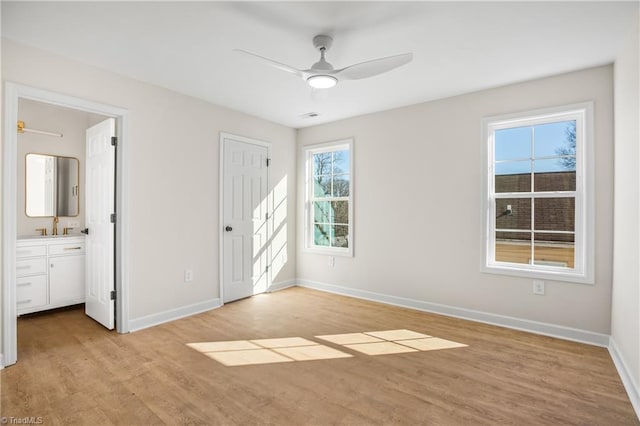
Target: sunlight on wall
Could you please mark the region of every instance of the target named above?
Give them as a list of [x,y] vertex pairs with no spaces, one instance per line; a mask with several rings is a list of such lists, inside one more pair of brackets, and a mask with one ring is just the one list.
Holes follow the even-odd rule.
[[278,275],[287,262],[287,234],[288,230],[287,225],[287,210],[288,206],[287,199],[287,176],[284,176],[274,188],[272,192],[273,208],[270,248],[271,258],[271,273],[272,281],[276,280]]
[[[284,176],[267,196],[266,198],[256,203],[253,214],[253,294],[259,294],[268,290],[269,274],[272,282],[277,279],[278,275],[287,262],[287,207],[287,176]],[[272,212],[265,222],[265,212]],[[269,264],[269,271],[266,270]]]

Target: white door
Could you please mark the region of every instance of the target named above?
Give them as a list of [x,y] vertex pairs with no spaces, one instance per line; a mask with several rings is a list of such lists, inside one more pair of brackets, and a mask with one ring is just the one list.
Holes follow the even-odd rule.
[[111,219],[111,215],[115,213],[115,161],[116,157],[115,148],[112,144],[112,138],[115,134],[115,120],[110,118],[86,130],[86,189],[85,193],[86,213],[86,294],[85,313],[109,329],[114,329],[114,312],[115,300],[111,297],[115,289],[114,253],[115,225]]
[[223,148],[223,247],[222,259],[223,293],[223,302],[228,302],[263,292],[267,289],[268,281],[267,267],[268,235],[267,229],[268,147],[256,141],[224,134],[222,138]]

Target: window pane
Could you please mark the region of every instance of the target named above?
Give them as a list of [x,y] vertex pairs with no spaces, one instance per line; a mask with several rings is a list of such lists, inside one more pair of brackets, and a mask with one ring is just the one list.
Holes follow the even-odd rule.
[[576,124],[575,120],[571,120],[534,126],[534,155],[536,158],[557,156],[562,155],[576,155]]
[[348,149],[343,151],[333,151],[333,174],[350,173],[349,167],[350,163],[349,153]]
[[518,128],[513,128],[498,130],[495,131],[495,160],[500,160],[527,159],[531,157],[531,127],[520,127]]
[[[510,229],[531,230],[531,198],[520,198],[516,199],[513,198],[509,199],[496,199],[496,229]],[[507,215],[507,210],[510,205],[511,209],[511,213]]]
[[541,231],[545,230],[556,231],[575,231],[575,198],[537,198],[534,203],[535,230]]
[[331,215],[330,206],[330,202],[326,201],[319,202],[313,202],[314,220],[315,223],[326,223],[330,222]]
[[336,197],[345,197],[349,196],[349,179],[350,179],[349,175],[344,174],[340,175],[334,176],[333,185],[333,195]]
[[505,262],[525,264],[529,264],[531,256],[531,233],[515,232],[496,232],[495,256],[495,260],[501,262]]
[[534,191],[538,192],[549,191],[575,191],[576,185],[575,158],[556,158],[558,159],[540,160],[536,160],[534,166],[535,171],[534,176]]
[[332,212],[331,221],[332,223],[341,224],[349,224],[349,218],[348,201],[335,201],[331,203],[331,208]]
[[331,178],[328,176],[319,176],[314,178],[314,197],[321,198],[325,197],[329,197],[331,193]]
[[319,246],[329,246],[330,225],[326,224],[320,224],[316,223],[314,226],[314,245]]
[[331,236],[331,246],[335,247],[348,248],[348,231],[349,227],[345,225],[332,225]]
[[332,157],[332,152],[327,152],[325,153],[318,153],[313,155],[314,167],[314,176],[327,175],[331,175]]
[[498,163],[495,164],[495,193],[510,192],[531,192],[531,163],[530,159],[525,161]]
[[332,152],[326,152],[324,153],[318,153],[313,155],[314,161],[314,176],[326,176],[331,174],[332,166]]
[[538,265],[564,267],[573,269],[575,264],[575,238],[574,234],[534,233],[534,264]]

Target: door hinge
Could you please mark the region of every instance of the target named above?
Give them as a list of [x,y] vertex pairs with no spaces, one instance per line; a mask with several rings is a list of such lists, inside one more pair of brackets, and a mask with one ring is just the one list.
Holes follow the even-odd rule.
[[110,215],[110,222],[112,223],[116,223],[117,219],[117,215],[118,214],[114,213]]
[[267,213],[265,213],[265,221],[268,221],[269,217],[269,214]]
[[266,166],[269,167],[270,165],[270,163],[271,159],[269,158],[267,158],[266,161]]
[[268,264],[265,268],[265,273],[268,273],[269,269],[269,268]]
[[116,296],[117,294],[115,290],[112,290],[110,293],[110,300],[116,300]]
[[111,139],[111,145],[113,146],[117,146],[117,138],[116,136],[112,136]]

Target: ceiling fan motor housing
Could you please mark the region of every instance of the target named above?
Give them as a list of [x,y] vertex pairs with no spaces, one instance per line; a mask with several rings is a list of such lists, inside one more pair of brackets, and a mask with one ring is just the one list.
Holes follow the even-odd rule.
[[327,35],[316,35],[313,39],[313,43],[314,47],[322,51],[322,50],[326,51],[330,49],[332,45],[333,41],[332,37],[331,37]]

